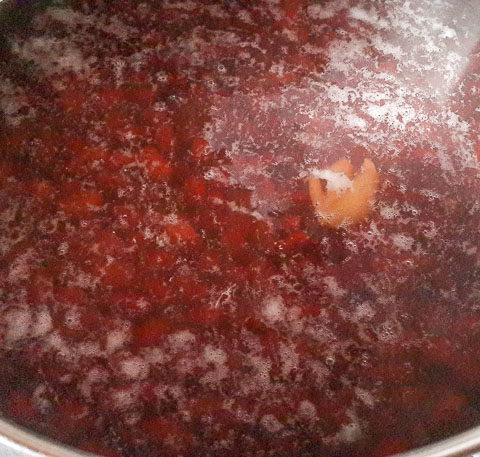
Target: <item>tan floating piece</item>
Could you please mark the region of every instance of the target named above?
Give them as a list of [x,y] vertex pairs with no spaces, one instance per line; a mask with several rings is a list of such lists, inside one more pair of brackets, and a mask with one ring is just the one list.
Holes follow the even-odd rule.
[[359,222],[366,217],[371,209],[374,202],[374,196],[378,188],[379,182],[379,175],[372,161],[368,159],[364,159],[360,172],[355,175],[353,173],[353,166],[349,160],[343,159],[333,164],[329,169],[333,173],[343,173],[347,178],[351,180],[351,187],[340,190],[329,190],[322,185],[322,179],[314,177],[309,179],[309,193],[317,216],[322,224],[335,228],[340,226]]

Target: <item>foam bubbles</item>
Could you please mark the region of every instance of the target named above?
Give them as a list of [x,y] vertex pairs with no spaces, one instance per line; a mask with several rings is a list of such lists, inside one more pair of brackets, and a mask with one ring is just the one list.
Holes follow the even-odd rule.
[[317,417],[317,410],[314,404],[311,402],[307,400],[302,400],[304,401],[301,401],[298,408],[298,412],[299,416],[310,421],[314,421]]
[[366,406],[370,408],[374,408],[376,402],[374,396],[369,391],[362,389],[359,387],[355,387],[354,391],[356,395]]
[[34,315],[32,324],[31,329],[31,336],[37,338],[45,335],[52,330],[53,326],[52,320],[49,309],[46,307],[42,307]]
[[117,388],[110,389],[108,393],[114,410],[124,411],[129,409],[137,404],[139,392],[137,385],[132,385],[130,386],[124,386]]
[[337,433],[336,438],[341,442],[351,443],[359,439],[362,435],[362,431],[360,425],[356,422],[352,422],[342,426],[341,430]]
[[313,170],[312,175],[316,178],[322,179],[326,181],[326,190],[328,191],[340,193],[344,192],[347,190],[351,190],[353,184],[351,180],[347,177],[345,173],[341,172],[334,172],[328,169],[322,170]]
[[29,336],[30,332],[30,328],[32,321],[32,316],[30,311],[24,308],[14,308],[4,314],[2,319],[5,326],[5,332],[4,337],[7,344],[10,344],[25,338]]
[[381,205],[380,208],[380,214],[384,219],[391,220],[396,218],[400,216],[400,212],[398,208],[395,206],[391,206]]
[[195,343],[196,339],[194,334],[187,330],[183,330],[175,333],[169,336],[168,340],[173,349],[177,351],[182,351],[187,350]]
[[227,354],[220,348],[215,348],[215,347],[211,345],[207,345],[204,349],[204,359],[205,359],[207,363],[212,363],[216,365],[220,365],[224,364],[227,360]]
[[129,342],[131,330],[130,329],[130,323],[125,322],[119,324],[115,329],[109,332],[106,336],[106,352],[110,354],[123,347]]
[[335,277],[333,276],[327,276],[323,278],[324,285],[325,283],[327,292],[334,298],[339,298],[343,297],[346,293],[346,291],[339,286],[337,281]]
[[275,416],[271,414],[267,414],[262,417],[260,421],[261,425],[268,431],[271,433],[277,433],[283,429],[284,427],[278,420]]
[[280,345],[279,352],[281,363],[282,376],[285,378],[290,377],[291,373],[296,369],[299,363],[299,356],[295,350],[294,346],[286,345],[288,344],[281,343]]
[[120,372],[123,376],[129,379],[136,380],[141,380],[147,378],[149,374],[149,367],[145,360],[140,357],[133,356],[124,359],[119,362],[119,366]]
[[391,236],[391,237],[394,244],[396,246],[401,250],[403,250],[407,251],[412,249],[414,245],[415,239],[410,236],[403,234],[395,234]]
[[272,297],[268,297],[263,301],[263,305],[261,311],[262,316],[268,323],[272,324],[277,322],[283,320],[286,312],[285,304],[281,296],[274,296]]

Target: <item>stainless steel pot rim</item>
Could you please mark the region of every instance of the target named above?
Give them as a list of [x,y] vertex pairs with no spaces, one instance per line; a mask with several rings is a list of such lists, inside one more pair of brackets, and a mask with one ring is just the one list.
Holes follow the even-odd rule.
[[[0,444],[3,444],[13,450],[32,457],[40,457],[44,456],[53,457],[92,457],[93,454],[74,449],[70,447],[16,425],[9,421],[0,418]],[[467,431],[435,443],[397,455],[397,457],[462,457],[471,456],[476,452],[480,451],[480,425]]]

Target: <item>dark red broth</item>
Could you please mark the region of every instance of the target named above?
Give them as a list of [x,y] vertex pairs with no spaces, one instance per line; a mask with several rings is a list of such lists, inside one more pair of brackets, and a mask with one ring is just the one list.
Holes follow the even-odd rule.
[[[345,457],[381,457],[440,439],[480,423],[480,184],[479,180],[480,66],[476,2],[370,1],[131,1],[108,2],[78,1],[72,7],[48,9],[10,39],[10,56],[0,64],[0,107],[3,112],[0,145],[0,411],[7,418],[63,442],[106,456]],[[315,216],[306,185],[310,175],[345,157],[356,167],[369,157],[381,177],[372,212],[361,223],[337,229],[325,227]]]

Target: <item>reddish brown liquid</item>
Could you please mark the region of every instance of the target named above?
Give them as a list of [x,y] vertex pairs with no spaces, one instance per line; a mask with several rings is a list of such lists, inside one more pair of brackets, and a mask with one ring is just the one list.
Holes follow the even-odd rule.
[[[454,1],[435,8],[419,2],[393,2],[388,10],[377,3],[307,2],[125,2],[108,6],[83,1],[72,10],[47,10],[21,35],[12,38],[13,58],[1,66],[0,94],[4,120],[0,141],[0,405],[3,415],[60,441],[107,456],[383,456],[440,439],[479,423],[480,317],[478,140],[479,55],[467,14]],[[362,224],[336,230],[321,226],[314,213],[305,183],[313,170],[325,168],[344,156],[357,166],[370,157],[381,176],[374,210]],[[38,67],[25,65],[34,79],[11,77],[12,62],[31,58]]]

